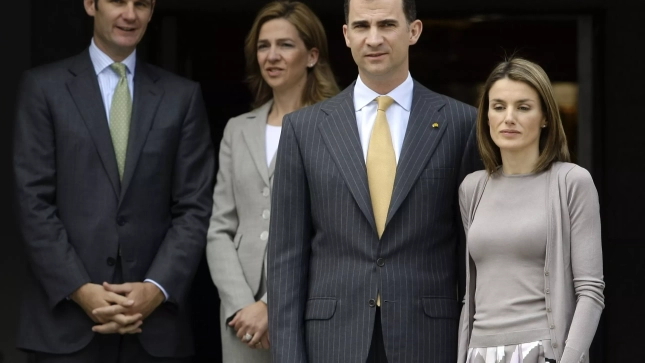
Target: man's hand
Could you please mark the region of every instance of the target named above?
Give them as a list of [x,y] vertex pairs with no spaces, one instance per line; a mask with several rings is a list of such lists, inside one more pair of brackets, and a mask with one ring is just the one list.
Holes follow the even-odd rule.
[[[71,294],[70,298],[80,306],[93,321],[104,325],[107,324],[112,328],[108,331],[106,329],[105,333],[119,333],[123,334],[136,332],[141,322],[142,314],[134,314],[129,316],[121,315],[121,312],[126,311],[135,305],[134,300],[110,291],[106,291],[102,285],[87,283]],[[97,315],[92,313],[98,309],[111,309],[116,312],[113,314],[109,314]]]
[[[97,308],[92,311],[92,314],[101,320],[110,320],[107,323],[93,327],[93,331],[105,334],[109,333],[132,334],[141,332],[142,320],[146,318],[165,300],[165,296],[157,286],[151,283],[138,283],[112,284],[104,283],[102,287],[106,292],[125,296],[124,298],[134,301],[134,303],[128,306],[118,305],[113,305]],[[131,322],[133,317],[139,317],[134,323],[126,324],[122,324]]]
[[[261,348],[257,343],[261,343],[261,347],[267,349],[269,348],[268,332],[268,313],[266,304],[262,301],[259,301],[246,307],[237,312],[234,318],[230,321],[228,325],[234,328],[237,332],[236,336],[251,348]],[[253,336],[251,340],[247,342],[243,338],[247,333]]]

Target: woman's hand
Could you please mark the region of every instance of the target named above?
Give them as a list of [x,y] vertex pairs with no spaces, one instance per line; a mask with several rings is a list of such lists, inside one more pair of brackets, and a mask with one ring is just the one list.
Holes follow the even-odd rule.
[[[267,305],[262,301],[258,301],[238,311],[233,319],[227,324],[236,330],[238,338],[245,343],[251,348],[260,348],[269,349],[268,331],[268,316]],[[247,342],[244,338],[246,334],[252,335],[252,339]]]

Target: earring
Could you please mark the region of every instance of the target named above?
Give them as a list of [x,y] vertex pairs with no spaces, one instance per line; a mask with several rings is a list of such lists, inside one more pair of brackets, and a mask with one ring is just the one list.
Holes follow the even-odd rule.
[[315,65],[312,63],[313,64],[309,64],[308,67],[311,68]]
[[541,126],[543,127],[541,128],[546,128],[547,125],[545,124]]

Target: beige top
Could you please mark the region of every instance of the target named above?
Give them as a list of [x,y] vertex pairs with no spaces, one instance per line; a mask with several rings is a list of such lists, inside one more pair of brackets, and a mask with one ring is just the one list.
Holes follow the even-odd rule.
[[547,178],[545,173],[517,175],[506,175],[500,170],[490,178],[482,196],[467,237],[469,252],[477,271],[474,321],[470,347],[492,347],[518,344],[550,339],[546,310],[544,287],[544,274],[547,234],[546,207]]
[[[595,333],[604,304],[604,289],[599,206],[597,193],[590,174],[584,169],[574,164],[556,162],[545,173],[547,181],[546,209],[547,239],[544,269],[544,287],[546,308],[552,346],[558,363],[588,363],[588,349]],[[460,321],[458,363],[465,363],[473,326],[475,310],[475,291],[478,274],[466,245],[466,295]],[[486,171],[478,171],[467,176],[461,186],[459,192],[460,205],[463,223],[467,235],[489,178]]]

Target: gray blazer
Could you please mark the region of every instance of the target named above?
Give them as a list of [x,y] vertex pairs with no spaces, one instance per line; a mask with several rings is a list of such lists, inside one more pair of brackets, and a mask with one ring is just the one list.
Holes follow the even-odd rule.
[[383,334],[388,361],[394,363],[455,363],[457,356],[457,336],[460,299],[458,295],[459,266],[463,259],[457,250],[463,230],[459,214],[457,191],[464,176],[479,167],[475,136],[476,110],[472,107],[431,91],[415,81],[411,112],[398,166],[386,227],[380,241],[376,231],[369,191],[364,157],[359,137],[353,101],[353,84],[335,97],[287,115],[284,120],[277,160],[272,201],[272,215],[268,254],[268,292],[269,324],[273,361],[284,363],[365,363],[368,354],[375,320],[375,300],[380,290]]
[[77,56],[28,71],[25,75],[20,89],[14,137],[14,170],[19,226],[25,243],[29,264],[29,275],[24,290],[17,347],[48,353],[67,354],[82,349],[93,337],[93,322],[77,304],[66,298],[85,283],[114,282],[117,255],[121,255],[123,280],[139,283],[148,277],[160,284],[169,293],[169,301],[161,305],[146,319],[142,333],[138,337],[144,349],[155,357],[185,357],[193,354],[187,294],[205,247],[207,225],[212,207],[211,191],[215,164],[205,107],[198,84],[137,60],[135,73],[132,118],[124,177],[120,182],[105,110],[89,51]]
[[[604,289],[602,257],[600,215],[598,197],[593,181],[588,171],[572,163],[555,162],[547,172],[548,183],[547,190],[547,217],[549,228],[547,235],[547,252],[544,270],[547,317],[550,326],[552,348],[556,354],[556,361],[562,363],[588,363],[588,351],[595,333],[604,305]],[[467,287],[461,319],[459,351],[459,363],[465,362],[474,320],[475,306],[474,300],[477,276],[475,266],[467,251],[465,258],[467,262]],[[486,171],[479,171],[467,176],[460,188],[460,203],[463,222],[466,233],[475,216],[478,204],[489,178]]]
[[[219,169],[213,196],[213,210],[208,231],[206,255],[213,280],[218,289],[224,314],[228,321],[237,311],[255,302],[257,294],[265,274],[263,270],[269,233],[270,195],[275,159],[271,162],[271,167],[267,167],[266,146],[266,125],[268,113],[272,105],[272,100],[257,109],[229,120],[225,129],[219,152]],[[266,302],[266,293],[261,299]]]

